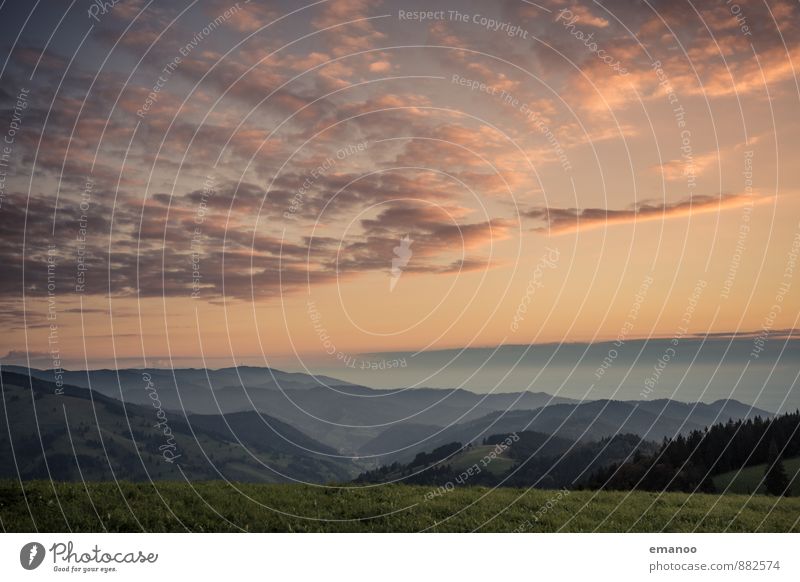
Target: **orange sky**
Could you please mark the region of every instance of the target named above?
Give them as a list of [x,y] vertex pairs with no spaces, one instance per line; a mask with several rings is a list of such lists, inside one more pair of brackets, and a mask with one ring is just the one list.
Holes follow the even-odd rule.
[[[277,1],[239,7],[217,0],[200,2],[182,15],[179,6],[140,10],[142,2],[124,2],[92,25],[83,14],[23,31],[2,74],[7,118],[15,120],[1,207],[3,265],[8,265],[2,288],[4,361],[52,367],[56,357],[71,367],[282,363],[295,353],[309,362],[340,360],[364,352],[541,342],[614,340],[625,327],[634,337],[674,337],[684,321],[690,333],[796,328],[800,304],[798,288],[800,111],[800,16],[795,2],[741,2],[743,22],[722,2],[644,4],[505,1],[442,3],[331,1],[306,9]],[[22,88],[31,94],[12,117]]]

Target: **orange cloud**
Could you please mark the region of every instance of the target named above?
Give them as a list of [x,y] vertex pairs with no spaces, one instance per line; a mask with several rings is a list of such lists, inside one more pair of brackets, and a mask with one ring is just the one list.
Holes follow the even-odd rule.
[[377,73],[381,73],[389,71],[391,68],[391,64],[387,61],[377,61],[369,64],[369,71]]
[[547,225],[533,230],[537,232],[545,232],[552,235],[559,235],[608,226],[658,220],[664,220],[714,212],[772,201],[774,197],[754,197],[742,194],[713,196],[709,195],[698,195],[677,202],[651,203],[642,203],[633,208],[620,210],[593,208],[588,209],[537,207],[523,214],[528,217],[545,221]]
[[572,17],[576,17],[577,19],[576,23],[584,24],[599,28],[603,28],[608,27],[609,23],[607,19],[594,15],[588,7],[581,5],[574,5],[564,10],[569,10]]
[[676,159],[670,160],[662,164],[653,166],[653,170],[662,174],[666,181],[676,181],[686,179],[687,174],[692,174],[698,176],[708,169],[719,164],[720,156],[718,152],[710,152],[705,154],[694,156],[690,165],[685,159]]

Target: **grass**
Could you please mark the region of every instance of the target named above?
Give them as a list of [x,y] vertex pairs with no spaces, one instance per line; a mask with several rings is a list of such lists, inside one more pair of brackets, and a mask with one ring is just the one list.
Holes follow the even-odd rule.
[[461,471],[478,464],[481,469],[493,474],[499,475],[507,471],[515,464],[514,460],[507,456],[508,451],[504,451],[493,458],[489,457],[485,465],[481,462],[491,453],[497,448],[493,445],[479,445],[464,451],[442,463],[444,465],[449,465],[455,471]]
[[225,531],[290,532],[364,532],[469,531],[508,532],[513,531],[636,532],[800,531],[800,499],[731,495],[705,495],[575,491],[570,492],[472,487],[461,488],[432,497],[428,487],[392,485],[343,489],[297,485],[226,484],[221,482],[179,483],[53,483],[41,481],[24,482],[24,491],[18,482],[0,481],[0,524],[5,531],[93,532],[98,531],[198,532]]
[[[719,475],[714,478],[714,483],[717,490],[741,494],[751,494],[758,488],[757,493],[761,494],[766,493],[762,482],[767,464],[762,464],[744,468],[740,471],[733,471]],[[800,457],[782,461],[787,475],[793,481],[790,490],[792,496],[800,496]]]

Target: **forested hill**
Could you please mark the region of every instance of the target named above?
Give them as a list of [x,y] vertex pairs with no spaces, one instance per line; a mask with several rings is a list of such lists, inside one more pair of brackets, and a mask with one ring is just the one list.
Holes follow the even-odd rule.
[[704,430],[697,430],[664,441],[656,453],[648,456],[636,456],[629,461],[612,465],[595,473],[586,485],[590,488],[626,490],[637,489],[655,491],[714,491],[713,476],[747,467],[766,463],[771,467],[777,460],[800,456],[800,410],[769,419],[759,417],[716,424]]

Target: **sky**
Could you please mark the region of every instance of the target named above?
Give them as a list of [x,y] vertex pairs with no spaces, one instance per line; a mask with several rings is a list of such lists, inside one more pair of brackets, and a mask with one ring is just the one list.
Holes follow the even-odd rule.
[[444,2],[376,1],[261,2],[122,0],[111,2],[3,2],[0,107],[0,324],[0,361],[49,368],[263,365],[332,370],[370,365],[372,354],[518,345],[746,336],[749,341],[782,341],[795,333],[800,305],[797,257],[800,246],[800,115],[800,7],[789,0],[773,1]]

